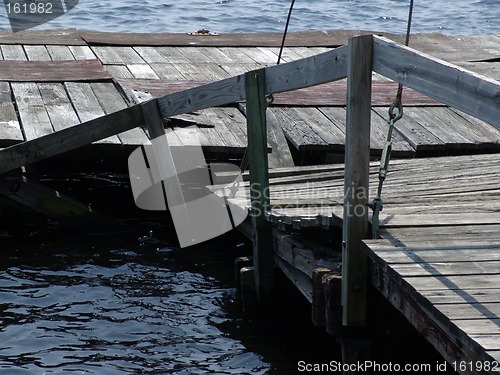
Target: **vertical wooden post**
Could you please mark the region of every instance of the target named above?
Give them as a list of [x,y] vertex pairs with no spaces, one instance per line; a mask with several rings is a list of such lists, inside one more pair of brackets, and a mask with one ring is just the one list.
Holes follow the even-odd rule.
[[373,39],[371,35],[367,35],[353,38],[349,40],[350,53],[348,67],[346,149],[345,156],[345,172],[343,238],[342,304],[343,308],[343,326],[365,326],[367,322],[367,259],[361,248],[361,243],[368,235],[368,200],[370,145],[371,87]]
[[269,206],[269,184],[267,151],[266,104],[265,87],[265,69],[245,73],[246,90],[248,146],[249,158],[250,185],[251,211],[254,267],[257,299],[259,303],[269,302],[270,292],[274,285],[273,274],[273,257],[271,228],[265,217],[265,213]]

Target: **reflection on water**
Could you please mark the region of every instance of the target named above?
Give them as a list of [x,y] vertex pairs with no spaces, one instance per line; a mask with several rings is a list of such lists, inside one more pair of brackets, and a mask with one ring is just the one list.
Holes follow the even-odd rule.
[[226,238],[223,251],[203,249],[196,251],[170,249],[166,244],[147,237],[137,240],[122,238],[54,240],[53,235],[46,238],[27,241],[22,245],[13,241],[9,244],[4,244],[0,259],[0,374],[49,374],[53,373],[98,374],[123,374],[127,373],[176,374],[288,374],[296,362],[284,346],[283,335],[287,328],[277,326],[270,331],[257,322],[242,318],[239,304],[235,302],[235,291],[230,287],[231,261],[243,247],[239,238]]

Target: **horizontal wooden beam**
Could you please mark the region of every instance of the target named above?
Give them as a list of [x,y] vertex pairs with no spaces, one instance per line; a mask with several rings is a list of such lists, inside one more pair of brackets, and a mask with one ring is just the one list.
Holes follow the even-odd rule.
[[144,122],[140,105],[136,105],[125,109],[63,130],[38,138],[9,147],[0,152],[0,174],[4,173],[28,164],[32,163],[87,145],[91,143],[128,130],[141,126]]
[[[277,93],[321,84],[346,78],[347,74],[347,45],[327,52],[288,63],[265,68],[266,82],[266,94]],[[211,107],[225,105],[245,100],[245,74],[233,77],[158,98],[158,102],[161,110],[162,116],[169,117]]]
[[79,81],[93,81],[110,80],[113,78],[105,69],[98,59],[89,59],[87,60],[40,61],[24,61],[6,60],[0,61],[0,81],[31,82],[56,82]]
[[500,129],[500,83],[486,77],[404,46],[398,44],[382,37],[374,37],[373,66],[374,71],[450,106],[459,109]]

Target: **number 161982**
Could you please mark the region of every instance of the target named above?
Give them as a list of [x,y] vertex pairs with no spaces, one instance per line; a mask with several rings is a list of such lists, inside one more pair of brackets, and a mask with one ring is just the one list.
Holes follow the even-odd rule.
[[20,3],[7,3],[6,5],[7,13],[10,14],[52,14],[53,4],[49,2],[46,3],[42,2]]

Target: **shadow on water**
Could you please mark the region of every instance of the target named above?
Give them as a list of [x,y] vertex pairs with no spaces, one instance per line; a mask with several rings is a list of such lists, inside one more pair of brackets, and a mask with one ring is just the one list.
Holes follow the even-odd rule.
[[335,341],[309,323],[310,309],[300,296],[286,295],[266,316],[244,315],[234,288],[232,263],[235,257],[246,254],[249,250],[248,245],[240,236],[232,234],[193,249],[175,249],[166,241],[150,236],[125,235],[93,237],[71,237],[58,229],[39,232],[25,239],[1,238],[2,250],[0,257],[0,374],[49,374],[53,373],[100,374],[148,373],[155,374],[286,374],[295,373],[297,360],[328,361],[332,359],[331,347]]

